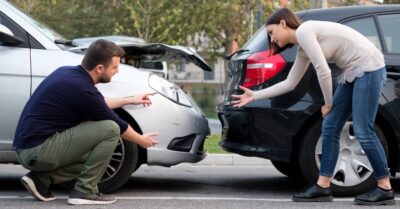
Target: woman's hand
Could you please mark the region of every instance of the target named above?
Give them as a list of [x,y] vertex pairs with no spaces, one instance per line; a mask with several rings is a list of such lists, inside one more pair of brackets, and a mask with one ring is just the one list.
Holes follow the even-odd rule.
[[254,95],[253,91],[249,89],[242,86],[239,86],[242,91],[243,89],[244,93],[241,95],[231,95],[232,97],[238,99],[232,101],[233,107],[241,107],[251,102],[255,101]]
[[332,106],[330,105],[325,105],[321,107],[321,109],[322,117],[325,118],[327,114],[331,111]]

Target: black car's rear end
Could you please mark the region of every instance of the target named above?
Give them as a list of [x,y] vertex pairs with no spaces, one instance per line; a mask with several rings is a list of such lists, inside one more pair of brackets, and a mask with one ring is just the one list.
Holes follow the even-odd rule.
[[[318,176],[321,153],[321,124],[322,120],[320,109],[324,102],[315,71],[311,65],[298,85],[289,93],[269,99],[260,99],[241,108],[234,108],[231,104],[233,94],[243,94],[238,85],[242,85],[255,91],[264,89],[286,79],[295,59],[297,48],[293,47],[277,55],[269,56],[266,28],[261,28],[237,53],[227,59],[227,64],[229,75],[229,80],[224,102],[218,106],[218,115],[223,127],[222,136],[220,146],[229,152],[271,159],[273,165],[282,173],[288,176],[304,178],[310,183],[315,183]],[[400,112],[396,101],[400,101],[400,94],[392,92],[400,92],[396,86],[400,81],[400,44],[398,34],[400,11],[400,5],[395,6],[347,7],[330,9],[310,10],[297,14],[304,20],[322,20],[342,23],[354,28],[370,39],[384,53],[388,74],[387,81],[382,94],[375,125],[375,130],[383,145],[388,156],[389,166],[393,175],[400,170],[400,133],[398,128],[400,124]],[[349,144],[357,144],[352,128],[352,122],[350,117],[341,131],[341,148],[337,167],[331,182],[332,189],[335,195],[344,196],[359,194],[366,191],[376,184],[371,166],[367,163],[360,163],[368,161],[360,146],[348,147]],[[338,84],[337,80],[341,72],[334,63],[327,61],[331,70],[334,90]]]
[[229,74],[229,79],[227,91],[224,102],[218,108],[219,117],[223,128],[222,139],[220,146],[230,152],[236,153],[249,156],[256,156],[274,160],[288,162],[291,158],[293,139],[300,129],[305,120],[319,110],[321,102],[321,93],[319,88],[314,88],[319,85],[309,83],[317,80],[311,78],[316,75],[313,71],[309,70],[294,91],[288,93],[271,99],[263,99],[241,108],[235,108],[230,105],[232,99],[231,95],[243,93],[239,89],[239,85],[256,90],[264,89],[285,79],[293,63],[296,52],[296,48],[289,49],[280,54],[269,56],[269,53],[266,29],[262,28],[237,53],[230,57],[227,63]]

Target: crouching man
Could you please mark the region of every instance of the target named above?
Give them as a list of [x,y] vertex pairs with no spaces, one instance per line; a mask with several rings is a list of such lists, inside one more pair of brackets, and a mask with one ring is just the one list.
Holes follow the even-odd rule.
[[103,40],[98,40],[88,48],[80,66],[68,66],[60,67],[43,80],[26,104],[19,120],[13,145],[20,163],[31,171],[21,178],[21,182],[34,197],[41,201],[50,201],[56,199],[49,189],[50,185],[72,180],[77,181],[68,199],[68,203],[76,205],[87,204],[109,204],[115,202],[117,198],[100,194],[97,185],[102,177],[120,138],[134,142],[146,149],[159,143],[153,138],[158,133],[149,133],[141,135],[134,131],[132,127],[114,113],[112,109],[128,105],[135,105],[142,104],[146,106],[151,104],[149,97],[151,93],[128,98],[104,98],[95,86],[96,84],[110,82],[111,78],[117,73],[121,58],[124,54],[123,49],[110,42]]

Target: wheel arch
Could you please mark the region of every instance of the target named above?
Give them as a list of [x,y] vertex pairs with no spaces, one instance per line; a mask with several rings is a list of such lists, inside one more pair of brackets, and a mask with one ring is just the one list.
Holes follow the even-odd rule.
[[[393,127],[391,125],[388,120],[382,112],[378,111],[375,121],[382,130],[388,144],[388,163],[390,171],[393,176],[396,174],[398,165],[400,164],[400,153]],[[293,147],[291,155],[291,160],[299,156],[299,148],[302,141],[309,128],[322,117],[320,112],[318,110],[313,114],[306,120],[304,122],[300,128],[298,133],[293,137],[293,143],[292,147]]]
[[296,159],[299,155],[299,149],[301,144],[304,139],[305,134],[306,134],[308,129],[315,123],[319,120],[321,120],[322,115],[321,114],[319,111],[316,111],[316,112],[306,119],[301,126],[297,134],[294,136],[292,142],[293,140],[292,149],[291,160]]
[[379,111],[376,118],[376,122],[383,131],[383,133],[385,136],[388,146],[388,165],[390,169],[391,175],[395,175],[397,171],[397,168],[399,164],[399,149],[393,127],[391,125],[387,119],[384,115],[385,114],[380,114]]
[[[122,108],[117,108],[119,109],[115,109],[114,111],[117,115],[128,123],[134,130],[140,134],[143,134],[143,132],[140,127],[136,121],[127,111]],[[147,150],[139,146],[138,145],[139,151],[139,166],[144,163],[147,163]]]

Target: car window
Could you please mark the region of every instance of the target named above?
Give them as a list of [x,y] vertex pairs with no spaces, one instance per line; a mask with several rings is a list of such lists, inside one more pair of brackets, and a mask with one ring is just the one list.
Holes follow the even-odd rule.
[[[10,30],[11,30],[14,35],[24,41],[22,42],[24,43],[19,44],[16,46],[13,47],[29,48],[29,44],[27,40],[27,36],[28,37],[26,32],[6,16],[2,13],[0,11],[0,24],[4,25],[5,26]],[[4,45],[0,40],[0,46],[2,46]]]
[[267,50],[269,48],[267,35],[265,26],[263,26],[248,40],[242,48],[243,49],[247,49],[251,51],[252,52],[258,52]]
[[161,63],[163,62],[141,62],[139,68],[149,69],[158,70],[162,71],[164,68],[163,64]]
[[369,17],[365,18],[359,19],[349,21],[344,23],[346,25],[356,30],[362,34],[370,40],[378,49],[382,51],[382,47],[380,43],[378,34],[375,22],[374,21],[373,17]]
[[389,53],[400,53],[400,14],[393,14],[389,15],[384,15],[378,16],[378,18],[382,31],[384,39],[385,44]]

